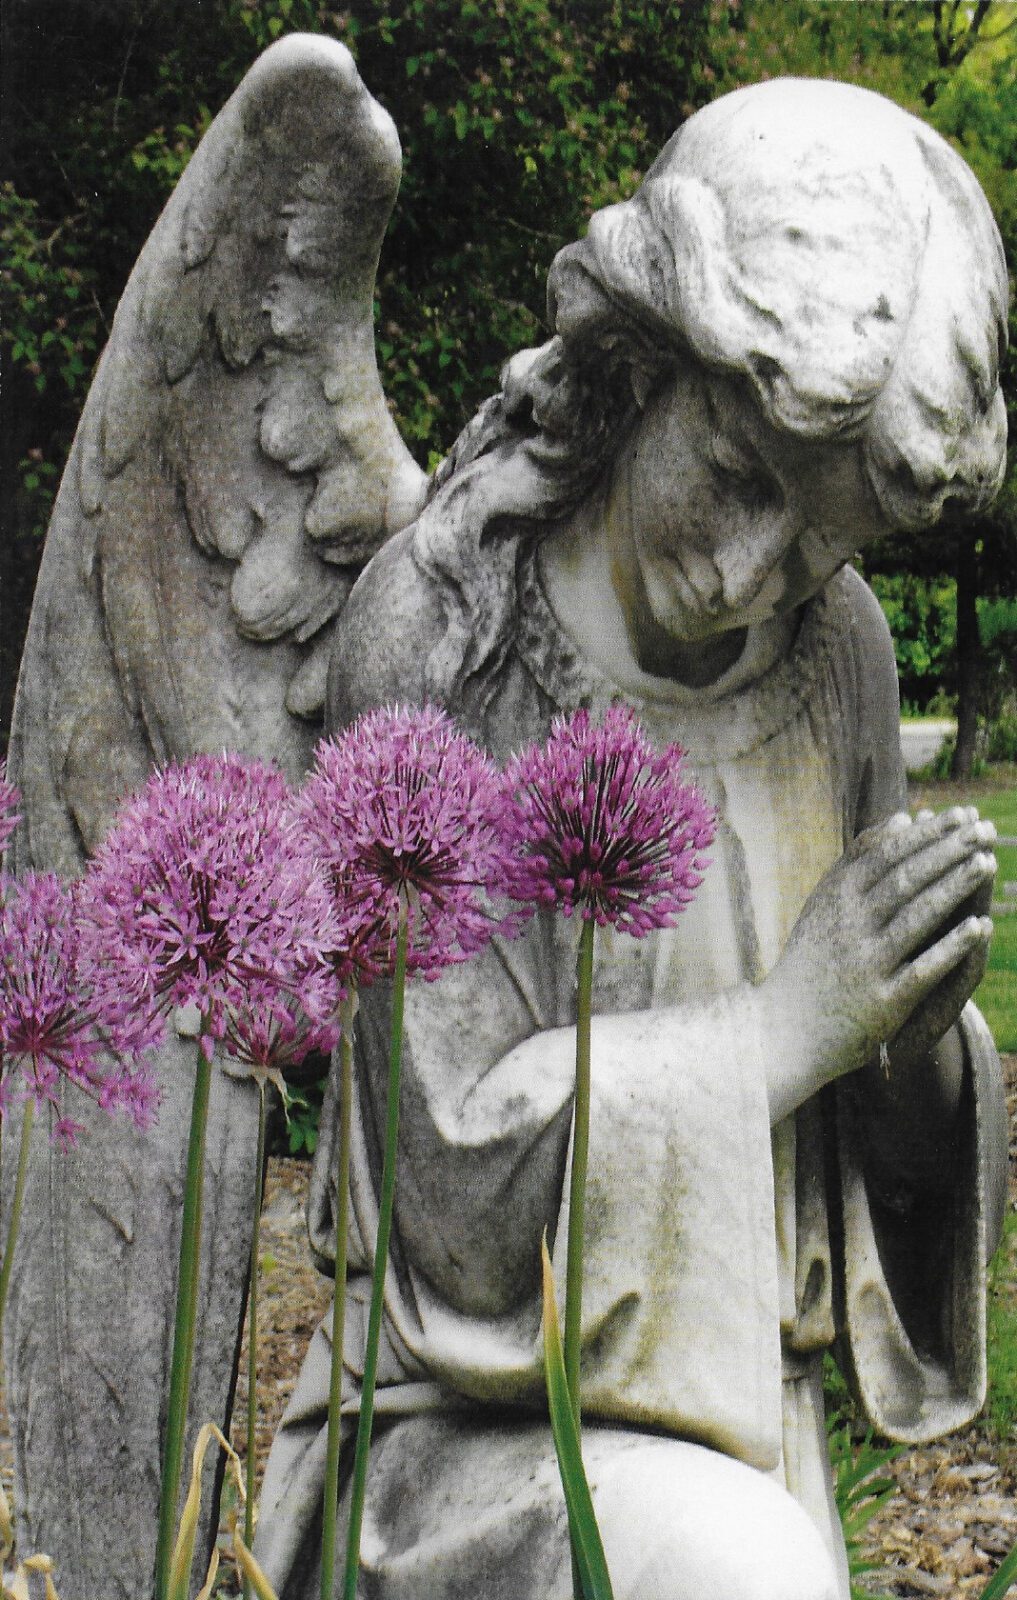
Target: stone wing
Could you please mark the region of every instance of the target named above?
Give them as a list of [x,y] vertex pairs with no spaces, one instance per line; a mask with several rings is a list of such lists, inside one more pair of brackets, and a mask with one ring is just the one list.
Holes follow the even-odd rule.
[[[372,302],[378,251],[399,183],[400,151],[393,123],[368,94],[343,46],[294,35],[265,53],[208,132],[141,255],[126,291],[84,413],[49,531],[18,691],[9,770],[24,794],[15,864],[75,873],[105,833],[123,794],[143,782],[154,763],[227,748],[277,761],[295,779],[307,765],[323,692],[330,625],[361,567],[385,538],[416,513],[425,481],[400,441],[383,399],[374,357]],[[195,1040],[174,1036],[159,1054],[163,1101],[159,1124],[148,1135],[75,1107],[89,1128],[73,1161],[35,1137],[5,1340],[7,1389],[15,1446],[21,1548],[51,1553],[67,1600],[142,1600],[150,1594]],[[252,1085],[215,1072],[206,1151],[206,1206],[191,1425],[227,1418],[233,1390],[250,1246],[257,1097]]]
[[312,735],[297,719],[314,718],[323,701],[329,625],[360,569],[388,535],[416,515],[425,482],[398,435],[385,403],[374,357],[373,295],[378,254],[399,183],[401,157],[395,126],[363,86],[348,50],[332,40],[296,35],[279,42],[259,60],[205,136],[143,251],[128,284],[91,391],[51,525],[22,676],[11,763],[26,791],[29,859],[70,869],[101,836],[123,791],[143,778],[151,763],[226,747],[278,760],[295,776],[305,764]]

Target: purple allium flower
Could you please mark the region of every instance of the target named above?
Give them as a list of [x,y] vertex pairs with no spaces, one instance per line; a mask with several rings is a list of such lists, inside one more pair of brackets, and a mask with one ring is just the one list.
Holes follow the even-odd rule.
[[[149,1067],[137,1064],[137,1056],[152,1043],[152,1026],[123,993],[97,996],[81,973],[77,886],[68,889],[54,874],[28,874],[7,884],[9,892],[0,905],[0,1061],[3,1067],[0,1107],[8,1104],[14,1091],[11,1069],[20,1068],[22,1097],[57,1106],[62,1079],[77,1085],[106,1112],[124,1111],[140,1128],[149,1127],[157,1114],[158,1094]],[[54,1124],[53,1139],[66,1148],[74,1143],[81,1125],[63,1116]]]
[[339,1026],[336,1020],[321,1021],[310,1018],[296,998],[288,997],[281,1003],[254,1008],[247,1004],[229,1012],[224,1043],[229,1054],[258,1073],[273,1076],[279,1088],[279,1076],[291,1068],[299,1066],[311,1052],[330,1053],[338,1040]]
[[335,975],[324,955],[336,942],[331,894],[323,872],[295,844],[290,824],[292,795],[281,773],[267,765],[232,755],[198,757],[155,773],[141,792],[127,802],[83,881],[88,914],[87,953],[97,988],[128,990],[162,1010],[194,1005],[202,1017],[202,1048],[210,1059],[213,1039],[228,1036],[230,1016],[264,1011],[281,1019],[293,1000],[313,1023],[326,1024],[339,1003]]
[[1,857],[20,819],[18,808],[20,797],[17,787],[6,779],[6,761],[0,761],[0,855]]
[[495,931],[510,931],[510,919],[498,917],[492,898],[503,894],[508,858],[502,822],[505,802],[499,775],[492,761],[436,707],[386,707],[363,715],[340,737],[322,742],[297,806],[307,845],[332,875],[343,933],[336,960],[364,982],[391,968],[400,903],[406,907],[409,934],[407,968],[432,979],[448,964],[466,959],[484,946]]
[[713,841],[715,816],[695,788],[680,777],[684,752],[675,744],[658,754],[628,707],[610,707],[601,726],[594,726],[585,710],[556,719],[546,744],[529,748],[510,762],[504,777],[511,794],[510,825],[518,845],[511,893],[520,900],[559,906],[567,917],[577,909],[582,917],[641,937],[655,928],[669,926],[694,896],[708,861],[700,854]]
[[[391,918],[387,910],[379,912],[374,900],[360,892],[358,875],[350,868],[333,863],[325,868],[330,879],[339,937],[329,956],[344,994],[351,983],[362,989],[392,970],[394,958],[394,939]],[[304,847],[316,852],[320,845],[309,831],[303,835]]]

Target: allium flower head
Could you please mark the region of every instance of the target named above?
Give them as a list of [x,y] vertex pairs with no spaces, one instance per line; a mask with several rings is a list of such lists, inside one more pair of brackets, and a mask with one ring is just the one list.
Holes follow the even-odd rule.
[[0,857],[3,854],[20,818],[18,807],[20,797],[18,789],[6,778],[6,761],[0,761]]
[[504,798],[499,775],[492,761],[435,706],[388,707],[365,714],[340,737],[322,742],[297,806],[307,846],[331,873],[343,931],[336,958],[365,981],[391,968],[400,904],[406,908],[409,930],[407,969],[434,978],[446,964],[466,959],[484,946],[498,928],[508,932],[509,920],[497,917],[493,903],[504,891],[507,852],[502,825]]
[[268,1077],[285,1093],[281,1079],[289,1069],[298,1067],[312,1051],[329,1054],[339,1039],[338,1019],[323,1022],[309,1017],[297,999],[289,998],[271,1007],[246,1005],[229,1012],[224,1043],[230,1055],[253,1070],[254,1074]]
[[83,881],[88,914],[87,955],[96,984],[103,989],[127,988],[162,1009],[194,1005],[202,1016],[202,1047],[210,1057],[213,1039],[226,1037],[230,1014],[262,1009],[281,1017],[295,1000],[312,1021],[324,1024],[334,1013],[338,999],[335,977],[323,954],[335,941],[331,895],[323,873],[295,847],[288,820],[293,797],[281,773],[263,764],[231,755],[201,756],[155,773],[141,792],[127,802]]
[[511,761],[504,777],[511,793],[510,823],[517,845],[511,893],[520,900],[552,906],[641,937],[655,928],[670,926],[695,895],[707,862],[701,853],[712,841],[716,819],[694,786],[680,778],[684,752],[675,744],[658,754],[629,708],[611,707],[597,727],[584,709],[555,721],[546,744],[530,748]]
[[[149,1067],[137,1064],[137,1057],[152,1041],[152,1028],[122,992],[97,996],[82,975],[76,889],[66,887],[54,874],[28,874],[10,884],[10,894],[0,906],[0,1061],[3,1067],[0,1106],[8,1104],[15,1091],[15,1068],[22,1093],[39,1104],[59,1102],[62,1079],[76,1085],[108,1112],[122,1110],[141,1128],[154,1121],[159,1097]],[[56,1122],[53,1138],[65,1146],[73,1143],[80,1126],[67,1117]]]

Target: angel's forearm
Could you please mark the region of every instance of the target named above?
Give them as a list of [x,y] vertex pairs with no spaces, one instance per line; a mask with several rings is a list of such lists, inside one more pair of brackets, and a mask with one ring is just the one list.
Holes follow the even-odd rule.
[[[442,1284],[462,1310],[494,1316],[512,1309],[535,1284],[541,1233],[546,1227],[553,1238],[562,1202],[575,1076],[575,1028],[536,1030],[493,1061],[475,1035],[476,1058],[465,1062],[449,1039],[411,1038],[404,1058],[403,1129],[397,1211],[401,1236],[412,1261],[433,1284]],[[731,1079],[752,1084],[764,1140],[766,1135],[765,1052],[756,991],[746,984],[700,1004],[596,1016],[592,1028],[592,1120],[620,1146],[642,1139],[641,1128],[674,1129],[664,1143],[680,1149],[692,1097],[698,1102],[693,1120],[710,1122],[714,1094],[722,1103]],[[674,1172],[661,1170],[660,1184],[673,1184]]]

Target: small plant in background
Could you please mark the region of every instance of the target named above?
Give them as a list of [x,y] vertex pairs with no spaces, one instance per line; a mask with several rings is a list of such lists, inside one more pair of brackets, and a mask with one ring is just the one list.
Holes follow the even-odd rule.
[[[509,823],[515,849],[510,882],[512,896],[536,906],[560,908],[566,918],[577,912],[580,922],[577,973],[576,1082],[569,1203],[563,1364],[578,1442],[581,1431],[580,1377],[584,1217],[590,1119],[592,982],[595,926],[609,926],[637,937],[671,925],[695,895],[707,862],[702,853],[712,841],[716,819],[696,789],[680,777],[685,753],[675,744],[658,754],[627,707],[611,707],[596,727],[585,710],[555,721],[546,745],[531,747],[509,764],[505,777],[510,798]],[[589,1499],[578,1451],[565,1461],[558,1450],[573,1536],[575,1590],[579,1600],[585,1552],[576,1546],[581,1503]]]
[[[349,936],[336,950],[336,961],[361,985],[384,973],[392,976],[392,1017],[384,1155],[358,1429],[353,1466],[344,1587],[345,1600],[355,1600],[386,1268],[394,1207],[405,980],[413,972],[433,980],[450,963],[466,960],[485,946],[497,929],[511,926],[496,910],[496,897],[503,892],[508,858],[502,827],[505,802],[501,779],[492,762],[438,708],[386,708],[362,716],[341,738],[322,742],[299,804],[309,845],[331,876]],[[345,1272],[345,1193],[347,1185],[350,1083],[344,1067],[341,1113],[340,1206],[332,1344],[333,1351],[323,1535],[322,1594],[330,1599],[337,1494],[341,1360],[340,1298]],[[350,1040],[352,1009],[344,1020],[343,1039]]]
[[833,1477],[835,1500],[844,1534],[851,1585],[852,1600],[881,1600],[871,1590],[859,1588],[855,1580],[865,1573],[875,1570],[878,1564],[864,1553],[864,1536],[870,1522],[896,1491],[896,1481],[889,1473],[890,1466],[903,1452],[902,1447],[876,1444],[871,1428],[856,1442],[849,1417],[838,1409],[827,1418],[827,1439]]
[[143,790],[126,804],[87,873],[82,893],[87,925],[87,970],[97,993],[126,995],[160,1022],[173,1007],[196,1007],[200,1021],[186,1176],[156,1566],[157,1598],[165,1600],[169,1592],[173,1526],[180,1484],[194,1342],[203,1197],[204,1149],[212,1063],[217,1039],[252,1063],[272,1053],[278,1061],[320,1044],[337,1007],[336,981],[324,952],[335,944],[331,895],[315,864],[294,847],[290,823],[292,796],[282,775],[261,763],[224,755],[220,758],[205,756],[155,773]]
[[323,1077],[309,1084],[299,1086],[289,1085],[285,1110],[285,1128],[277,1127],[270,1142],[270,1154],[286,1154],[300,1158],[312,1158],[317,1147],[322,1106],[327,1078]]

